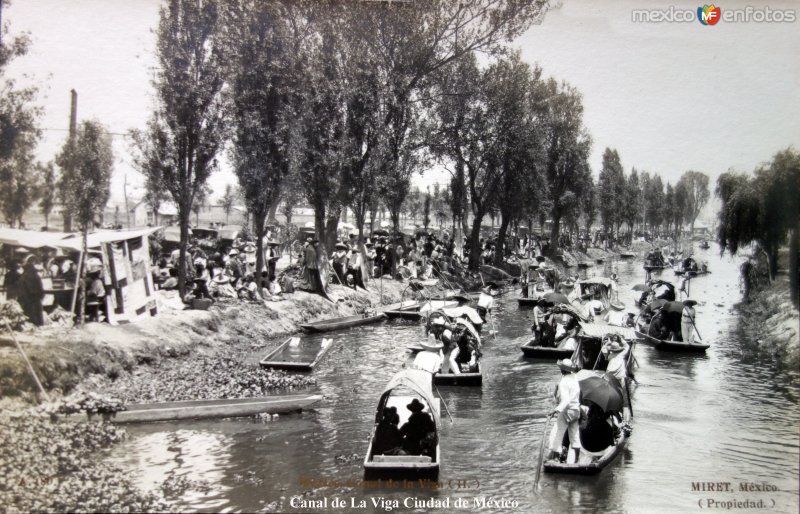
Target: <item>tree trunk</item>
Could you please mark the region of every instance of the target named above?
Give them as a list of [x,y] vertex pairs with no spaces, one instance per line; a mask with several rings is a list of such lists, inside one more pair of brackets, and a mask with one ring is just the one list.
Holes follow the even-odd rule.
[[255,277],[259,298],[263,298],[262,292],[263,290],[261,275],[264,268],[264,257],[263,240],[265,231],[264,220],[259,216],[254,216],[256,243],[256,260]]
[[495,265],[498,267],[502,266],[504,260],[505,250],[506,233],[511,220],[509,216],[503,214],[501,220],[494,260]]
[[798,260],[800,257],[800,222],[792,231],[790,240],[789,257],[790,289],[793,303],[796,308],[800,306],[800,276],[798,273]]
[[394,232],[397,233],[400,231],[400,213],[399,209],[394,209],[390,208],[390,216],[392,223]]
[[85,321],[86,299],[86,267],[88,244],[87,239],[88,225],[84,225],[82,232],[82,247],[83,257],[80,261],[81,263],[81,267],[78,271],[80,279],[78,285],[78,320],[77,318],[78,325],[83,325]]
[[180,210],[179,214],[180,234],[179,250],[178,271],[178,288],[181,298],[185,297],[186,292],[187,250],[189,235],[189,224],[190,218],[189,209],[185,208]]
[[338,241],[338,232],[339,212],[334,213],[330,212],[327,217],[325,231],[326,229],[326,238],[324,242],[327,250],[328,254],[332,253],[336,244]]
[[469,257],[468,269],[472,271],[478,271],[480,268],[481,253],[480,244],[480,229],[483,217],[484,217],[486,213],[480,212],[475,214],[470,234],[469,245],[470,250]]
[[552,257],[559,248],[560,225],[561,217],[562,216],[554,214],[553,216],[551,229],[550,240],[550,245],[549,252]]

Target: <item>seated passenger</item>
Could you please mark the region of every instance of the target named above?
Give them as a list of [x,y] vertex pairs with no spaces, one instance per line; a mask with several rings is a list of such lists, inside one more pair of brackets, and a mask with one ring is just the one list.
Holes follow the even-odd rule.
[[395,455],[402,454],[403,439],[398,426],[399,420],[399,416],[395,407],[388,407],[384,410],[382,419],[377,427],[373,441],[373,454],[378,455]]
[[581,423],[580,438],[582,447],[589,452],[600,452],[614,444],[614,435],[613,428],[609,421],[609,414],[605,412],[594,403],[588,402],[589,406],[582,405],[581,409],[585,416]]
[[425,406],[415,397],[407,407],[412,413],[407,421],[400,429],[400,433],[403,438],[402,445],[403,450],[408,454],[413,455],[422,455],[421,441],[430,433],[435,431],[435,426],[430,414],[423,412]]

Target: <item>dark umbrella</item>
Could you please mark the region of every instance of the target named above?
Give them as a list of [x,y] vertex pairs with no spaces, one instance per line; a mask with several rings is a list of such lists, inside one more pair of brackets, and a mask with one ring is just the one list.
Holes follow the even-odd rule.
[[651,312],[653,312],[661,308],[667,303],[668,303],[666,300],[662,299],[656,299],[649,303],[647,307]]
[[604,412],[621,410],[623,406],[623,394],[618,381],[614,380],[614,383],[599,376],[593,375],[578,381],[583,400],[591,401],[600,407]]
[[563,293],[548,292],[542,296],[542,300],[548,303],[555,304],[562,304],[569,305],[570,303],[569,299]]
[[633,286],[632,290],[635,291],[641,291],[639,292],[648,291],[649,289],[649,287],[647,285],[643,284],[637,284]]
[[682,313],[684,307],[684,303],[680,301],[671,301],[669,302],[665,302],[662,308],[663,312],[674,313]]
[[388,230],[380,229],[379,230],[375,230],[373,233],[373,235],[378,236],[388,236],[389,234]]

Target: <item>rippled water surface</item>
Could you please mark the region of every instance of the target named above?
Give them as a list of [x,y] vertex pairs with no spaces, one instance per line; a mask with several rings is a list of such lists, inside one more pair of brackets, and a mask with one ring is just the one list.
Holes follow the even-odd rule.
[[[424,333],[420,324],[392,322],[333,333],[334,347],[314,373],[324,400],[313,411],[283,416],[271,423],[242,419],[147,424],[128,427],[131,437],[110,457],[133,475],[143,488],[152,488],[170,476],[208,482],[209,489],[193,488],[175,500],[177,509],[210,511],[299,510],[288,503],[291,496],[305,494],[308,501],[327,498],[329,510],[334,498],[368,504],[359,512],[386,511],[371,499],[403,500],[407,497],[449,499],[452,511],[456,499],[467,499],[471,511],[503,511],[502,505],[474,509],[476,497],[516,503],[519,512],[699,512],[698,500],[740,501],[764,499],[771,512],[798,513],[800,413],[797,402],[797,388],[786,374],[775,374],[768,355],[754,349],[755,343],[742,340],[732,306],[740,299],[736,262],[711,250],[704,252],[713,274],[691,280],[691,296],[701,302],[697,308],[699,333],[714,343],[704,356],[663,353],[640,343],[635,347],[639,385],[634,392],[634,432],[621,457],[596,477],[543,474],[537,491],[532,490],[546,413],[552,408],[552,391],[560,376],[554,363],[523,359],[518,347],[528,339],[531,311],[518,308],[514,292],[498,304],[495,319],[499,335],[485,339],[483,388],[438,387],[453,418],[442,412],[440,489],[408,489],[347,487],[347,481],[362,479],[362,463],[380,392],[393,373],[412,362],[406,346],[417,342]],[[620,277],[620,298],[630,307],[633,303],[632,285],[644,280],[640,261],[619,261],[586,270],[586,275],[604,275],[613,264]],[[778,488],[778,492],[692,492],[692,482],[730,482],[737,490],[740,482],[766,483]],[[341,482],[345,486],[314,489],[301,483],[303,478]],[[665,270],[661,278],[675,280],[671,271]]]

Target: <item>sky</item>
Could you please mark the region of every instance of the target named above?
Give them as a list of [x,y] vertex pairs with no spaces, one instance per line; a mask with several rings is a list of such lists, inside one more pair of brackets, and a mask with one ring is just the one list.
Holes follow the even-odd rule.
[[[675,183],[683,172],[692,169],[707,173],[712,179],[731,168],[748,172],[788,145],[800,148],[800,23],[726,23],[704,26],[695,19],[687,23],[634,23],[632,9],[675,9],[696,11],[698,3],[681,2],[565,0],[513,43],[527,62],[540,64],[544,74],[570,83],[583,93],[584,123],[593,139],[590,165],[597,176],[605,147],[616,148],[627,173],[631,168],[658,173],[667,181]],[[12,63],[6,75],[22,84],[36,84],[40,90],[37,102],[45,110],[39,124],[44,130],[38,153],[41,160],[51,160],[63,145],[68,125],[70,89],[78,91],[78,120],[98,119],[114,133],[115,171],[112,181],[112,202],[122,202],[125,189],[132,202],[143,196],[143,177],[130,166],[130,140],[124,135],[132,128],[142,128],[153,109],[154,29],[158,20],[159,0],[13,0],[2,14],[12,33],[29,32],[33,42],[28,54]],[[413,180],[420,188],[449,180],[445,171],[433,169]],[[235,177],[224,168],[209,179],[216,198]],[[769,9],[792,9],[799,20],[798,2],[768,2]],[[729,1],[717,5],[724,10],[745,9],[747,1]]]

